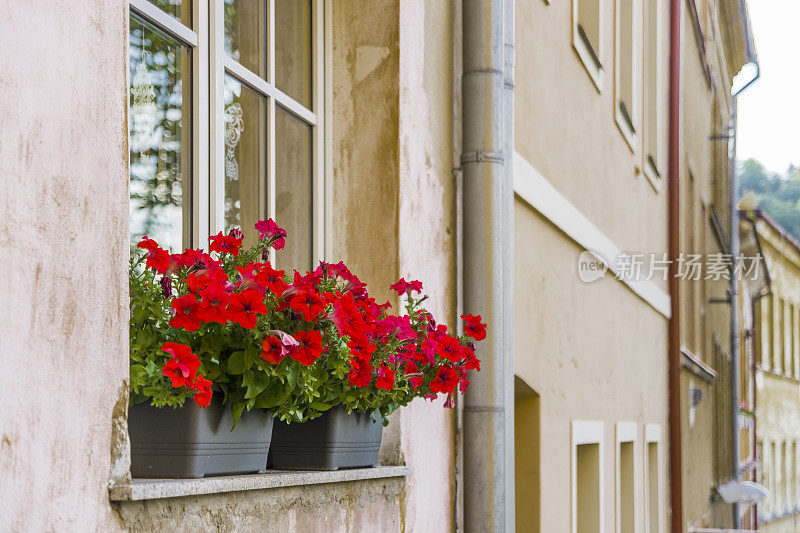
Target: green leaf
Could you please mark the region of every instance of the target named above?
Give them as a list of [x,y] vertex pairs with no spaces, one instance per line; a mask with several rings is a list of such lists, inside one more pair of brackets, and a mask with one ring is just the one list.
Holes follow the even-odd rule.
[[327,403],[321,402],[313,402],[308,406],[311,408],[321,412],[326,411],[332,407],[332,405]]
[[245,402],[231,403],[231,412],[233,419],[233,425],[231,431],[235,430],[237,423],[240,418],[245,406]]
[[232,353],[228,359],[227,364],[228,371],[232,374],[242,374],[249,368],[246,364],[245,351],[237,351]]

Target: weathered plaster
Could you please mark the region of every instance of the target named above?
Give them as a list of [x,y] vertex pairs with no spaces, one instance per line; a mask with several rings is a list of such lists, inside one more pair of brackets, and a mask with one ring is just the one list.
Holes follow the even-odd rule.
[[402,478],[352,482],[173,498],[115,504],[127,527],[133,532],[183,531],[296,532],[320,533],[402,531],[402,508],[404,496],[404,482]]
[[128,364],[127,260],[128,256],[128,192],[126,104],[126,0],[64,0],[52,3],[4,2],[0,31],[0,124],[0,252],[4,258],[0,266],[0,360],[4,363],[0,379],[3,408],[0,417],[0,530],[60,530],[109,531],[120,528],[106,497],[109,475],[119,476],[126,466],[112,466],[111,453],[123,457],[122,444],[112,453],[112,418],[124,401]]

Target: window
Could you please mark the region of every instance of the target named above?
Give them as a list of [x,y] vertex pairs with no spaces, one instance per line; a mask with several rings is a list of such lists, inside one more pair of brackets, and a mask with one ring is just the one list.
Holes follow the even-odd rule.
[[572,533],[603,533],[603,475],[602,468],[603,448],[602,444],[603,436],[603,422],[593,422],[573,421],[572,428],[571,486],[572,514]]
[[784,321],[782,333],[783,351],[783,364],[784,372],[787,376],[791,376],[793,373],[793,356],[792,351],[793,347],[792,332],[791,328],[793,321],[793,308],[789,300],[784,300]]
[[635,533],[637,519],[636,512],[635,450],[636,440],[636,423],[618,423],[616,429],[617,433],[616,440],[617,447],[616,452],[616,533]]
[[775,325],[773,331],[773,371],[780,374],[784,369],[784,354],[783,347],[785,319],[784,318],[784,311],[785,307],[783,298],[775,298],[774,301],[775,308],[774,312],[775,320]]
[[573,0],[573,45],[590,76],[598,91],[602,91],[603,85],[602,50],[602,37],[601,33],[602,19],[601,3],[597,0]]
[[644,74],[644,173],[656,190],[660,190],[662,181],[661,166],[661,128],[660,119],[663,106],[661,99],[661,78],[662,74],[661,47],[661,2],[657,0],[645,0],[645,17]]
[[635,67],[636,48],[638,43],[635,10],[638,3],[633,0],[616,0],[615,11],[615,119],[621,131],[631,150],[635,151],[636,133],[637,127],[635,113],[637,108],[635,98],[637,92],[634,85],[638,82],[636,75],[638,71]]
[[189,246],[203,247],[209,235],[241,226],[251,241],[255,239],[253,226],[260,218],[273,217],[291,235],[277,262],[280,267],[310,269],[314,260],[323,256],[323,94],[323,0],[130,0],[131,26],[130,34],[131,238],[137,240],[146,233],[174,251]]
[[187,6],[172,5],[168,15],[147,3],[143,3],[141,11],[131,11],[129,34],[129,77],[130,225],[131,239],[138,242],[144,234],[155,239],[163,246],[177,251],[192,244],[192,197],[191,178],[193,171],[192,131],[195,94],[193,90],[193,58],[196,54],[196,34],[180,22],[191,24]]
[[662,476],[660,456],[661,426],[656,424],[646,424],[645,429],[645,513],[646,533],[662,533],[662,502],[661,498]]

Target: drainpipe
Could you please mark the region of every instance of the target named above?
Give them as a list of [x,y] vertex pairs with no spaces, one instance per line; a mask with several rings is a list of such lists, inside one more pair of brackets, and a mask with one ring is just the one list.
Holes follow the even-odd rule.
[[669,72],[668,196],[668,248],[670,260],[669,267],[669,289],[671,305],[671,313],[668,328],[668,359],[669,417],[671,528],[672,533],[683,533],[682,495],[681,387],[680,382],[681,375],[680,316],[680,287],[677,275],[677,261],[680,251],[680,203],[680,149],[679,138],[680,116],[680,66],[681,0],[670,0],[669,34],[670,46]]
[[[731,394],[733,435],[732,436],[732,461],[734,480],[738,481],[740,476],[739,465],[739,398],[738,392],[740,348],[738,317],[738,284],[735,276],[731,276],[729,289],[731,305],[730,328],[731,355],[732,359],[731,369]],[[739,240],[738,193],[738,175],[736,171],[737,108],[739,94],[745,90],[760,77],[760,69],[756,61],[756,73],[750,81],[733,93],[731,114],[732,122],[732,145],[729,168],[731,189],[729,210],[730,216],[731,255],[735,262],[739,254],[740,246]],[[734,525],[736,529],[741,528],[741,520],[739,504],[733,503]]]
[[[760,68],[755,56],[755,52],[750,45],[752,41],[749,34],[749,26],[746,22],[744,26],[747,48],[747,59],[755,65],[756,71],[754,77],[733,93],[731,114],[732,122],[732,139],[730,167],[730,182],[732,190],[730,196],[731,254],[735,261],[739,254],[738,180],[738,175],[736,171],[738,96],[755,82],[760,76]],[[737,280],[731,275],[730,289],[731,307],[731,353],[732,357],[731,392],[733,435],[733,468],[734,478],[737,482],[740,476],[739,469],[739,404],[738,388],[740,348],[738,318]],[[741,528],[741,518],[738,504],[733,504],[734,528]],[[747,13],[745,0],[740,0],[740,9],[743,16]]]
[[514,238],[514,192],[513,188],[514,132],[514,71],[515,49],[514,44],[515,0],[504,0],[503,6],[504,28],[504,93],[503,97],[504,155],[504,198],[505,205],[502,211],[504,226],[504,302],[503,306],[505,347],[504,352],[504,368],[506,412],[505,418],[506,428],[505,437],[506,527],[508,531],[515,531],[515,479],[514,414],[514,353],[513,346],[514,324],[513,316],[514,288],[513,280],[514,276],[513,248]]
[[504,55],[504,7],[510,0],[462,0],[463,73],[462,78],[462,154],[460,159],[463,175],[463,303],[465,313],[481,313],[488,325],[487,338],[477,349],[482,362],[482,371],[476,375],[464,398],[463,420],[464,500],[464,521],[466,531],[491,532],[513,531],[513,403],[509,403],[509,392],[513,390],[513,375],[506,370],[514,363],[508,313],[508,265],[512,262],[506,215],[513,200],[513,187],[504,168],[513,155],[505,152],[505,129],[512,117],[504,117]]

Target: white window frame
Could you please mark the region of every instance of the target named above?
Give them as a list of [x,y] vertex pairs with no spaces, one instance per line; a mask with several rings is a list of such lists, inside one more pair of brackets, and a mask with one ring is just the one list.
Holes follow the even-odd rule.
[[[665,525],[665,504],[664,484],[665,477],[663,455],[664,454],[662,440],[662,428],[660,424],[650,423],[645,425],[644,432],[643,460],[644,470],[644,503],[645,533],[663,533]],[[649,489],[652,472],[650,472],[649,459],[649,444],[656,444],[657,448],[658,476],[657,484],[658,490],[658,531],[650,531],[650,513],[649,506],[650,498]]]
[[[656,100],[653,104],[655,108],[654,114],[655,122],[653,129],[655,136],[656,153],[651,153],[648,144],[648,138],[650,127],[647,121],[647,106],[651,104],[647,96],[647,73],[650,41],[648,37],[650,12],[651,4],[650,0],[645,0],[642,12],[643,27],[642,66],[642,130],[642,163],[643,173],[655,191],[659,194],[663,185],[665,164],[663,160],[662,148],[663,128],[663,118],[666,107],[664,103],[663,89],[663,83],[665,79],[662,50],[663,46],[663,29],[662,16],[664,12],[663,2],[657,0],[656,4],[660,11],[655,12],[656,22],[655,20],[656,34],[651,38],[655,45],[656,78],[655,82]],[[651,157],[655,162],[655,167],[651,162]]]
[[[572,43],[584,67],[598,92],[603,93],[604,62],[604,33],[603,31],[605,22],[604,12],[605,0],[572,0]],[[599,28],[598,37],[597,50],[595,50],[581,38],[579,28],[579,1],[594,1],[599,2],[598,9],[598,24]],[[594,58],[595,54],[599,64],[595,64]]]
[[599,523],[599,533],[603,533],[605,520],[604,511],[604,495],[605,491],[604,480],[604,423],[600,421],[572,421],[571,464],[571,533],[577,533],[577,446],[587,444],[598,444],[598,457]]
[[639,532],[639,500],[638,496],[640,492],[638,471],[640,462],[639,440],[637,424],[633,422],[617,422],[616,427],[615,452],[615,460],[616,464],[615,473],[615,514],[616,524],[615,529],[616,533],[622,533],[622,510],[621,506],[622,500],[621,465],[621,447],[623,443],[630,443],[632,446],[633,460],[633,494],[634,502],[633,506],[634,512],[634,531]]
[[[275,124],[276,102],[312,127],[312,260],[325,259],[330,248],[326,243],[326,219],[330,218],[330,193],[326,178],[330,155],[325,148],[331,140],[326,119],[330,112],[326,104],[332,93],[330,55],[330,0],[312,0],[312,101],[310,110],[275,87],[275,0],[267,0],[269,40],[267,81],[261,78],[227,56],[224,49],[224,6],[222,0],[191,0],[192,28],[188,28],[175,18],[146,0],[128,0],[129,15],[136,14],[183,44],[192,47],[192,126],[191,131],[192,167],[191,171],[192,205],[192,247],[204,247],[209,237],[225,228],[224,211],[224,126],[224,81],[226,73],[267,99],[267,135],[268,143],[266,187],[267,193],[266,217],[275,218]],[[271,249],[271,261],[275,260],[275,251]]]
[[[621,0],[615,0],[615,17],[614,46],[615,50],[614,67],[614,111],[615,121],[632,153],[635,153],[638,134],[639,122],[638,111],[641,107],[639,103],[640,85],[640,69],[635,67],[642,63],[639,54],[641,49],[640,40],[643,36],[642,28],[636,25],[642,18],[639,13],[641,2],[637,0],[631,0],[631,28],[623,28],[621,18]],[[625,102],[622,97],[621,88],[622,65],[621,60],[622,31],[631,31],[631,63],[630,67],[631,73],[631,102]],[[630,122],[624,117],[620,109],[620,104],[624,102],[629,113]]]

